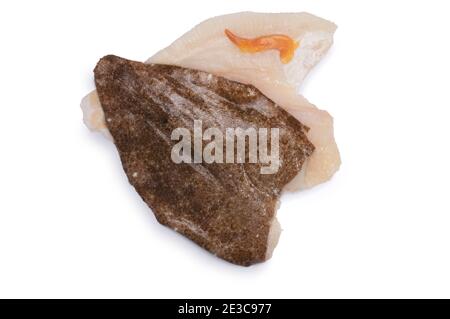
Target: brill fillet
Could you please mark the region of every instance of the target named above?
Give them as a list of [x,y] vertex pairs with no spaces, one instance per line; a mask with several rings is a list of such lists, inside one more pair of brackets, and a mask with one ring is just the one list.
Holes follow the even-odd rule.
[[[182,234],[217,256],[235,264],[246,266],[264,261],[270,257],[278,239],[280,229],[275,217],[281,191],[301,170],[305,162],[313,153],[315,148],[307,137],[308,128],[253,86],[237,82],[206,72],[170,65],[140,63],[110,55],[101,59],[94,70],[96,87],[101,106],[105,115],[106,124],[120,155],[124,170],[130,182],[142,198],[152,210],[159,222]],[[227,128],[279,128],[279,169],[274,174],[261,174],[262,163],[185,163],[175,163],[171,158],[171,151],[177,142],[170,137],[175,129],[182,127],[194,134],[194,121],[202,121],[203,129],[218,128],[225,136]]]

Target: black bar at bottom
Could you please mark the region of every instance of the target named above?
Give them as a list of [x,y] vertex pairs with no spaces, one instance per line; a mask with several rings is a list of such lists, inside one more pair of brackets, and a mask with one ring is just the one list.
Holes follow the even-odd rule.
[[[385,306],[395,307],[404,313],[411,312],[417,315],[417,310],[421,309],[437,310],[437,306],[445,305],[445,313],[449,313],[450,300],[412,300],[385,300],[381,299],[375,300],[307,300],[285,299],[238,299],[234,300],[218,299],[166,300],[162,299],[140,300],[47,300],[32,300],[0,300],[0,309],[13,308],[15,314],[19,315],[24,311],[36,314],[42,312],[46,314],[73,315],[91,315],[92,310],[103,315],[112,314],[116,316],[121,315],[128,317],[134,313],[140,313],[149,318],[191,318],[238,318],[243,317],[252,318],[279,318],[282,314],[286,318],[294,318],[301,317],[306,314],[323,315],[331,315],[335,316],[339,314],[364,316],[368,314],[373,315],[386,315]],[[367,310],[361,312],[362,307]],[[84,310],[86,306],[90,311]]]

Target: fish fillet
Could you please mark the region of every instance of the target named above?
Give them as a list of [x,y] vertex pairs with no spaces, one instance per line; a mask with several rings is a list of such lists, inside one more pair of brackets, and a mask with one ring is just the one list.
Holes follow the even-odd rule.
[[[262,13],[244,12],[215,17],[204,21],[182,36],[168,47],[162,50],[149,59],[147,63],[171,64],[205,71],[237,81],[254,85],[265,95],[289,112],[304,124],[310,127],[308,137],[316,149],[302,171],[285,189],[291,191],[313,187],[330,179],[340,166],[340,156],[334,137],[333,120],[328,112],[318,109],[297,92],[306,75],[328,50],[332,44],[333,36],[336,26],[330,22],[307,13]],[[250,54],[241,53],[227,38],[224,34],[226,27],[245,37],[255,37],[268,34],[286,34],[300,43],[292,61],[287,64],[281,63],[277,50]],[[106,137],[111,138],[105,123],[104,116],[96,92],[93,91],[81,101],[84,117],[84,122],[91,130],[103,133]]]
[[[264,261],[270,257],[278,239],[280,230],[275,215],[281,190],[301,169],[304,162],[314,152],[314,147],[305,134],[308,129],[285,110],[276,106],[273,102],[252,86],[233,81],[201,71],[169,65],[139,63],[110,55],[101,59],[95,69],[95,80],[101,103],[107,119],[107,127],[113,138],[129,181],[152,210],[159,222],[177,231],[216,255],[235,264],[246,266]],[[194,121],[202,120],[203,129],[214,128],[224,136],[230,128],[276,128],[279,132],[279,169],[271,174],[261,174],[261,169],[267,165],[260,162],[251,163],[189,162],[174,163],[170,155],[177,141],[171,140],[174,129],[181,127],[195,135]],[[237,154],[237,145],[233,143],[233,154]],[[217,135],[212,143],[217,143]],[[203,140],[204,148],[208,143]]]

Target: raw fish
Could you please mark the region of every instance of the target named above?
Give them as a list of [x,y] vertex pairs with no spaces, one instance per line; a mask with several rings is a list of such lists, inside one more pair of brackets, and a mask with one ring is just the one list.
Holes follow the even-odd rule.
[[[107,119],[106,125],[113,138],[119,152],[123,166],[129,180],[143,199],[151,208],[159,222],[177,231],[216,255],[235,264],[246,266],[267,260],[272,254],[281,232],[275,215],[281,190],[301,169],[304,162],[315,150],[305,133],[308,129],[283,109],[278,107],[254,87],[213,75],[205,72],[168,65],[148,64],[131,61],[110,55],[101,59],[95,69],[95,81],[100,100]],[[236,162],[174,162],[170,155],[176,142],[171,138],[174,130],[181,127],[195,136],[195,123],[198,119],[202,121],[203,129],[217,129],[223,136],[231,128],[274,128],[279,131],[279,169],[271,174],[261,174],[262,162]],[[237,154],[236,144],[232,143],[233,154]],[[275,144],[270,144],[272,152]]]
[[[301,83],[310,70],[322,57],[331,45],[336,26],[330,22],[307,13],[262,13],[244,12],[216,17],[204,21],[185,34],[168,47],[162,50],[149,59],[146,63],[155,63],[176,65],[205,71],[237,81],[253,85],[269,98],[289,112],[309,128],[308,137],[316,149],[305,165],[301,173],[286,186],[286,190],[294,190],[308,188],[328,180],[340,167],[340,156],[334,137],[332,117],[325,111],[318,109],[298,93]],[[235,33],[248,38],[258,37],[270,34],[284,34],[298,42],[298,47],[290,63],[282,63],[278,51],[272,50],[256,53],[242,53],[224,34],[224,29],[230,29]],[[96,93],[93,92],[82,100],[85,124],[92,130],[99,131],[111,138],[106,127],[102,110]]]

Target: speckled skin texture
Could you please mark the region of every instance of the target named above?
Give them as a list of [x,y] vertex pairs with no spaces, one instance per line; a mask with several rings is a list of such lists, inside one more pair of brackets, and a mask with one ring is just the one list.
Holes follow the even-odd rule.
[[[245,266],[264,261],[266,257],[268,233],[276,210],[276,203],[282,189],[300,170],[304,162],[315,148],[304,136],[307,128],[259,92],[256,88],[199,71],[168,65],[146,64],[131,61],[114,56],[106,56],[100,60],[94,71],[96,85],[108,128],[114,139],[125,171],[130,182],[154,213],[158,221],[184,235],[214,254],[230,262]],[[281,166],[276,174],[260,175],[260,168],[268,164],[174,163],[171,159],[171,149],[177,142],[170,139],[173,129],[180,127],[188,128],[193,133],[193,120],[203,120],[203,130],[212,127],[220,128],[225,135],[225,128],[280,128],[280,150]]]

